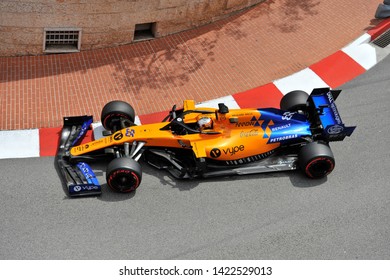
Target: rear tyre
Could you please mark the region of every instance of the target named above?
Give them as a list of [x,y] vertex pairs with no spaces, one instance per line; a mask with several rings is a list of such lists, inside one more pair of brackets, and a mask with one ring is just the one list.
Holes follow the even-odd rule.
[[300,90],[296,90],[288,93],[284,96],[283,97],[280,102],[280,108],[285,111],[289,111],[293,112],[296,111],[301,110],[305,111],[306,107],[306,103],[309,96],[305,91]]
[[333,171],[335,164],[334,156],[329,146],[323,143],[317,142],[312,142],[302,147],[299,153],[298,158],[299,165],[305,174],[310,178],[317,179],[325,177]]
[[113,190],[117,192],[127,193],[135,190],[140,185],[142,178],[142,172],[141,165],[136,161],[132,159],[128,158],[116,158],[109,163],[107,169],[106,176],[106,180],[109,187]]
[[121,101],[111,101],[104,106],[102,110],[101,116],[101,120],[102,124],[105,129],[110,131],[115,132],[123,128],[124,124],[128,126],[134,125],[135,113],[133,107],[129,104],[125,102]]

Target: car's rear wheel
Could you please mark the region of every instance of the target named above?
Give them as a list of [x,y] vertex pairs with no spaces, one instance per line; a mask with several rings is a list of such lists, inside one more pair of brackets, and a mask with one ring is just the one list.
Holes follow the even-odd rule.
[[300,110],[305,111],[306,107],[306,103],[309,96],[305,91],[300,90],[296,90],[288,93],[284,96],[283,97],[280,102],[280,108],[285,111],[289,111],[291,112],[298,111]]
[[335,164],[334,156],[330,148],[327,144],[319,142],[313,142],[301,147],[298,157],[299,166],[303,171],[309,178],[317,179],[325,177],[333,171]]
[[129,104],[123,101],[111,101],[104,106],[102,110],[101,117],[101,121],[104,128],[113,132],[115,132],[127,126],[130,126],[134,124],[135,117],[135,113],[133,107]]
[[106,178],[107,183],[110,188],[115,191],[125,193],[133,191],[140,185],[142,178],[142,169],[140,164],[136,161],[132,159],[123,157],[124,158],[117,158],[111,161],[107,167]]

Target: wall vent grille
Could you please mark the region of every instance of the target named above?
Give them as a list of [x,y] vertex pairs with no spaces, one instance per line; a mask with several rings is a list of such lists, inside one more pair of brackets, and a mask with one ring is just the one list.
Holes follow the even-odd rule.
[[149,23],[137,24],[135,25],[133,41],[140,41],[153,39],[155,38],[156,26],[156,22],[153,22]]
[[81,45],[81,29],[77,28],[45,28],[44,33],[44,44],[43,48],[45,53],[64,53],[79,52]]

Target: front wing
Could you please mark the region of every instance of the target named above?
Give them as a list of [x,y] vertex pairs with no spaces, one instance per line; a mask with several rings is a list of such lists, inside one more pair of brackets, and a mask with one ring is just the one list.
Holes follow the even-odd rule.
[[81,116],[79,117],[65,117],[60,139],[59,147],[57,153],[56,160],[58,171],[68,192],[69,196],[73,197],[80,196],[101,195],[101,187],[94,173],[89,165],[84,162],[72,163],[69,159],[69,150],[83,139],[93,120],[92,116]]

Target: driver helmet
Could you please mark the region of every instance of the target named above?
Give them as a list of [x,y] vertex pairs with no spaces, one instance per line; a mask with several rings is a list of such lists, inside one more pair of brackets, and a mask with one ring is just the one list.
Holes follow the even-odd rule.
[[211,129],[213,125],[213,122],[211,118],[209,117],[201,117],[198,121],[198,125],[200,129],[200,130],[207,129]]

